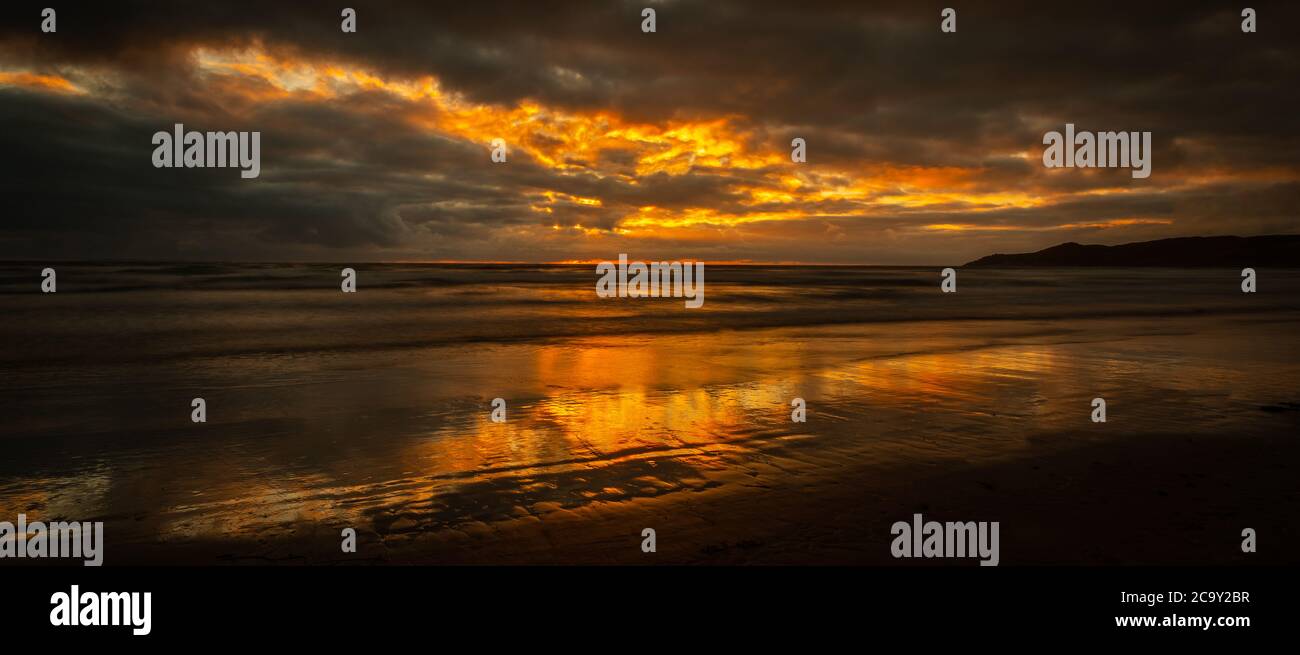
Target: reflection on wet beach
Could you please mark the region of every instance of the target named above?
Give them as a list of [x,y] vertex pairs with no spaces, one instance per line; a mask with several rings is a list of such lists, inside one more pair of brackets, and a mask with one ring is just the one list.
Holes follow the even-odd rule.
[[[542,524],[576,513],[593,522],[628,511],[681,513],[714,497],[822,484],[852,471],[917,464],[944,468],[1017,457],[1081,439],[1116,440],[1131,434],[1171,431],[1242,434],[1275,429],[1262,405],[1293,401],[1300,363],[1290,326],[1299,308],[1268,297],[1246,306],[1230,275],[1220,290],[1213,271],[1178,277],[1161,271],[1095,272],[979,272],[952,301],[938,294],[935,272],[907,269],[711,271],[707,304],[697,312],[672,301],[596,300],[589,270],[395,268],[365,272],[356,298],[309,286],[317,268],[273,269],[257,276],[233,266],[188,273],[145,268],[120,271],[85,268],[105,289],[76,288],[77,275],[61,272],[58,299],[11,293],[1,299],[15,311],[3,329],[7,344],[3,393],[8,420],[0,465],[0,515],[106,521],[109,547],[202,540],[231,541],[230,551],[255,553],[268,544],[352,525],[388,545],[443,535],[490,535],[520,523]],[[1089,400],[1107,397],[1112,423],[1089,423]],[[207,399],[208,423],[189,423],[191,397]],[[1172,285],[1177,293],[1133,289],[1144,275]],[[494,396],[508,401],[506,423],[488,420]],[[807,401],[808,422],[791,422],[791,399]],[[1283,272],[1270,283],[1293,290],[1300,276]]]

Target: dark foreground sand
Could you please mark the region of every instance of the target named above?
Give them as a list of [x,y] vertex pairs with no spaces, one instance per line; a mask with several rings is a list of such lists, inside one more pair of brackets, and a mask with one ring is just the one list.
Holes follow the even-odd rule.
[[[690,497],[667,497],[547,516],[545,521],[520,519],[505,525],[410,536],[385,544],[377,534],[362,532],[358,555],[332,555],[338,538],[323,531],[269,544],[199,542],[133,550],[113,563],[348,564],[755,564],[976,565],[974,560],[901,560],[890,557],[890,525],[919,511],[929,520],[1000,520],[1002,565],[1090,564],[1095,565],[1237,565],[1296,564],[1299,541],[1295,518],[1300,515],[1300,488],[1295,478],[1300,449],[1295,412],[1274,415],[1280,431],[1270,436],[1174,437],[1167,435],[1132,435],[1121,443],[1095,444],[1043,456],[1026,456],[971,468],[862,468],[856,475],[798,488],[755,488],[746,493],[682,492]],[[1260,545],[1253,555],[1240,552],[1242,528],[1255,528]],[[658,552],[642,554],[640,532],[645,526],[657,529]]]

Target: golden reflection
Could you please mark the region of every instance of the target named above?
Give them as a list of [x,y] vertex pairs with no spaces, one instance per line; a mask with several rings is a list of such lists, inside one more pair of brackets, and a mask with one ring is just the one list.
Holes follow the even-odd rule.
[[[257,408],[253,423],[216,421],[203,430],[241,436],[213,452],[208,438],[161,454],[163,465],[132,466],[129,459],[70,480],[47,480],[3,490],[0,514],[87,519],[110,509],[119,520],[110,533],[115,543],[156,540],[205,541],[294,538],[298,530],[352,526],[391,538],[489,531],[516,521],[545,521],[597,507],[604,513],[669,501],[683,493],[741,493],[759,477],[767,485],[836,475],[838,467],[1004,456],[1023,450],[1029,435],[1073,430],[1094,389],[1146,379],[1162,360],[1098,357],[1088,344],[1039,342],[1023,339],[999,346],[1006,328],[998,324],[936,322],[907,325],[853,325],[665,335],[644,334],[578,338],[559,342],[430,349],[395,355],[394,371],[367,368],[374,379],[345,379],[293,393],[293,407]],[[506,423],[492,422],[488,398],[465,397],[465,390],[491,387],[508,402]],[[218,369],[234,381],[262,375],[279,367],[252,360]],[[792,423],[790,401],[798,396],[807,400],[808,423]],[[298,418],[284,427],[267,421],[279,411]]]

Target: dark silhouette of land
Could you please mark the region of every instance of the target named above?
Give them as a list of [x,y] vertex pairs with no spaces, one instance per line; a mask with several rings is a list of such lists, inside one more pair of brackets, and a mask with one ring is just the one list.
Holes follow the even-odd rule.
[[1031,253],[990,255],[968,263],[967,267],[1246,267],[1275,267],[1300,268],[1300,235],[1267,235],[1250,237],[1225,236],[1217,237],[1181,237],[1111,246],[1082,244],[1069,242]]

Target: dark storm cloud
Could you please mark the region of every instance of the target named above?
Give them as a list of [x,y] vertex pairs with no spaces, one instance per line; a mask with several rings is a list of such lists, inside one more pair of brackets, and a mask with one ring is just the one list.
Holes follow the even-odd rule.
[[[259,45],[277,56],[356,65],[399,80],[431,75],[469,101],[508,108],[526,102],[575,111],[603,111],[642,123],[727,118],[743,128],[753,151],[785,151],[795,135],[809,140],[809,159],[827,175],[873,175],[882,168],[957,167],[973,171],[962,192],[1043,194],[1140,187],[1122,170],[1089,175],[1051,175],[1038,164],[1042,133],[1074,121],[1081,129],[1153,131],[1155,174],[1150,192],[1100,195],[1035,207],[973,212],[941,204],[915,210],[887,208],[854,223],[862,205],[843,199],[810,200],[801,206],[814,218],[805,226],[771,225],[742,228],[749,235],[845,236],[914,230],[929,222],[1031,228],[1133,217],[1176,220],[1180,229],[1203,231],[1294,231],[1295,184],[1253,180],[1253,170],[1298,170],[1300,55],[1295,4],[1258,4],[1260,33],[1241,34],[1239,9],[1218,3],[960,3],[957,34],[938,32],[940,2],[701,2],[358,2],[359,34],[340,34],[338,8],[291,3],[103,3],[61,6],[58,34],[39,34],[40,4],[7,5],[0,28],[0,69],[101,77],[105,85],[78,96],[0,85],[5,211],[0,256],[322,257],[335,255],[531,258],[536,250],[492,231],[548,223],[609,229],[638,206],[674,209],[707,206],[726,214],[773,211],[779,206],[749,202],[742,191],[775,171],[699,165],[688,174],[636,174],[638,152],[610,148],[561,172],[519,150],[507,166],[493,166],[484,145],[418,128],[401,100],[382,92],[359,92],[331,104],[290,98],[255,99],[256,80],[239,80],[238,92],[220,93],[222,80],[194,70],[193,49]],[[250,185],[228,170],[158,170],[149,165],[150,134],[177,121],[196,129],[263,131],[263,179]],[[640,33],[641,6],[658,8],[658,33]],[[1241,174],[1188,190],[1181,179]],[[854,257],[879,256],[867,245],[838,251]],[[727,243],[690,246],[737,256]],[[778,259],[820,257],[794,249]],[[601,200],[592,207],[562,195]]]

